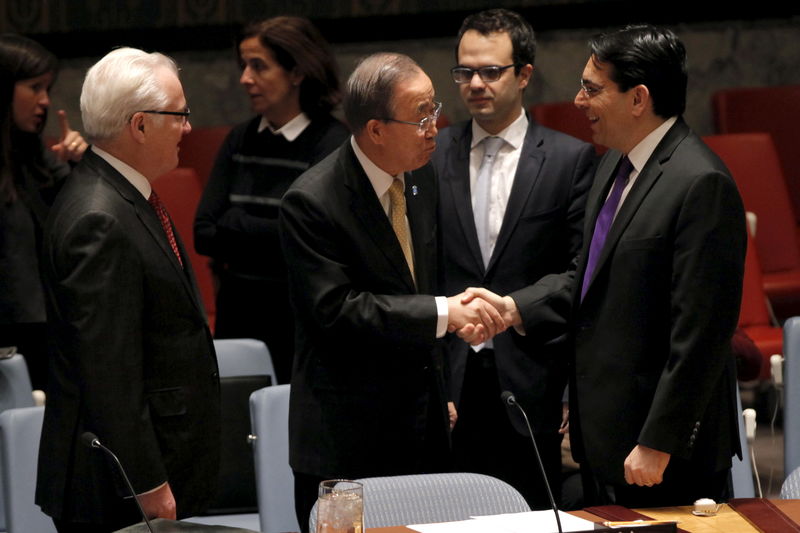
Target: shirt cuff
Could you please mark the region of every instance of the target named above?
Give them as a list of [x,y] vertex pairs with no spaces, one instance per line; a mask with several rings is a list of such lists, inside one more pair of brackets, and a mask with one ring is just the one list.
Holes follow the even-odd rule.
[[449,314],[447,301],[447,297],[439,296],[435,298],[437,310],[437,315],[436,338],[443,338],[447,331]]

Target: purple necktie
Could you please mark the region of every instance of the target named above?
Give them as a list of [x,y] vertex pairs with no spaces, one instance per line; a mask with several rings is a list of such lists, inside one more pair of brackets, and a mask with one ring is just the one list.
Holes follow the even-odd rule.
[[611,192],[597,217],[594,232],[590,246],[587,264],[582,283],[581,302],[584,297],[602,251],[620,201],[623,192],[633,167],[626,155],[620,162]]

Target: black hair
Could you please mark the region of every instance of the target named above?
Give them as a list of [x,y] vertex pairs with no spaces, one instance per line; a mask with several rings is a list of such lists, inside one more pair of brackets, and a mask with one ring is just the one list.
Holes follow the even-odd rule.
[[611,65],[609,76],[623,92],[641,84],[647,87],[652,99],[655,114],[663,118],[682,114],[685,110],[687,82],[686,53],[684,45],[671,30],[656,27],[649,25],[632,25],[619,30],[598,35],[589,40],[589,47],[593,61]]
[[515,65],[515,75],[519,74],[520,68],[528,64],[535,65],[536,45],[535,33],[530,24],[517,13],[506,9],[499,8],[482,11],[468,16],[464,20],[458,33],[455,50],[456,62],[458,62],[458,47],[463,36],[468,30],[474,30],[483,35],[504,32],[508,34],[512,44],[512,59]]
[[[42,143],[39,133],[33,134],[19,131],[14,123],[13,114],[13,100],[16,83],[48,73],[57,74],[58,64],[56,57],[37,42],[18,34],[1,34],[0,39],[0,113],[0,201],[15,201],[17,196],[15,178],[20,179],[24,167],[37,179],[41,181],[48,179],[42,158]],[[45,121],[41,121],[43,129]]]

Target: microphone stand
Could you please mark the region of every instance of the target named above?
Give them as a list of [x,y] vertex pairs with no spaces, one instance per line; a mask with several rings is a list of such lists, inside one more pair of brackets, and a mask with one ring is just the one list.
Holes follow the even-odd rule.
[[113,459],[127,486],[145,522],[150,533],[154,533],[152,526],[128,477],[125,470],[116,455],[108,448],[101,444],[97,436],[90,432],[84,432],[81,439],[85,445],[91,448],[100,449]]
[[504,391],[501,395],[501,400],[508,406],[514,406],[520,411],[525,421],[531,440],[538,463],[552,508],[554,512],[559,533],[563,533],[563,531],[558,511],[545,470],[532,429],[525,411],[517,402],[514,395],[509,391]]

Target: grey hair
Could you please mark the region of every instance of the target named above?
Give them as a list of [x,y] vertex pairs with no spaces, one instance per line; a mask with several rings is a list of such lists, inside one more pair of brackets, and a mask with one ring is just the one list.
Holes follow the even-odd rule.
[[383,52],[371,55],[361,60],[347,81],[343,105],[345,116],[351,131],[356,134],[360,133],[366,126],[367,122],[372,119],[383,119],[393,117],[393,97],[395,88],[398,83],[422,71],[418,64],[412,59],[404,54]]
[[91,141],[111,139],[121,132],[134,113],[141,110],[158,109],[167,104],[168,98],[156,75],[158,69],[165,68],[177,75],[178,71],[176,64],[171,58],[159,53],[149,53],[133,48],[120,48],[110,52],[89,69],[83,84],[80,100],[80,105],[85,135]]

